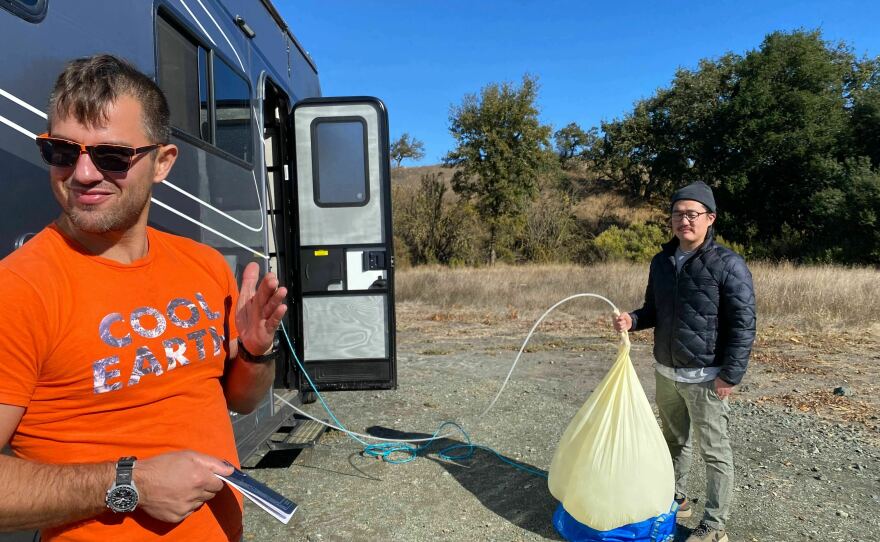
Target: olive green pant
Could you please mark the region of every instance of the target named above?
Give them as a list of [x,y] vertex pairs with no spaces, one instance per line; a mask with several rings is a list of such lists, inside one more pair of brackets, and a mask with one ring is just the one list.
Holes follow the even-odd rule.
[[734,478],[733,454],[728,432],[730,407],[727,399],[720,400],[714,391],[714,381],[693,384],[674,381],[658,373],[655,377],[656,387],[656,399],[661,420],[661,428],[672,458],[675,477],[675,493],[686,497],[695,439],[698,444],[701,455],[706,465],[706,496],[703,522],[714,529],[723,529],[729,514]]

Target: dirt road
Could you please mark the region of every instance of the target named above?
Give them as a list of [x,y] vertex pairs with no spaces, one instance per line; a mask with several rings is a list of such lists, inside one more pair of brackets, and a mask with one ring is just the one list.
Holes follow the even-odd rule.
[[[732,435],[737,471],[734,508],[728,527],[732,541],[818,540],[827,541],[878,540],[880,529],[880,404],[877,397],[880,362],[877,333],[815,333],[769,328],[761,331],[749,373],[733,399]],[[475,417],[494,396],[532,322],[531,318],[460,311],[444,312],[413,303],[398,306],[399,386],[398,391],[328,394],[327,401],[350,430],[428,436],[446,419],[460,422],[474,442],[492,448],[504,457],[545,473],[563,429],[614,360],[616,345],[603,316],[551,318],[537,334],[497,406],[482,420]],[[317,448],[298,454],[271,452],[249,471],[301,505],[288,526],[281,525],[253,505],[246,506],[246,540],[325,541],[380,540],[509,541],[560,540],[549,522],[556,503],[548,491],[545,479],[512,467],[487,450],[479,448],[471,459],[455,462],[441,460],[437,453],[446,446],[465,441],[461,434],[441,440],[410,463],[395,465],[361,455],[362,447],[338,431],[325,434]],[[649,399],[653,400],[653,373],[649,334],[635,335],[632,358]],[[701,462],[695,462],[691,492],[701,500],[704,480]],[[695,517],[680,526],[678,540],[683,540],[699,519],[702,502],[698,501]],[[317,404],[308,406],[311,412],[325,417]]]

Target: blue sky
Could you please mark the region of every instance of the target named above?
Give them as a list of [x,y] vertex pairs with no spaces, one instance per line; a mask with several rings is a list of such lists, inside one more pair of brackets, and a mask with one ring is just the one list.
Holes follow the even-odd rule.
[[586,128],[622,116],[638,100],[669,84],[677,67],[694,68],[700,58],[716,58],[728,51],[740,53],[757,48],[766,34],[776,30],[821,29],[826,40],[847,42],[858,55],[880,56],[880,1],[775,1],[771,0],[713,1],[559,1],[555,0],[461,1],[274,0],[288,25],[317,63],[324,95],[374,95],[384,100],[389,110],[392,139],[405,131],[425,142],[426,155],[421,164],[438,163],[454,143],[448,130],[449,105],[460,104],[465,93],[475,93],[490,82],[519,81],[524,73],[538,75],[541,87],[538,102],[542,121],[557,129],[572,121]]

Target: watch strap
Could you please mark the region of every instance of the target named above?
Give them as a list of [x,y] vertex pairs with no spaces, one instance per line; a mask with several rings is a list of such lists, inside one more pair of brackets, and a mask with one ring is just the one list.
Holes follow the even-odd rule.
[[274,349],[269,353],[261,355],[257,355],[253,354],[246,349],[240,337],[237,339],[238,347],[238,356],[245,361],[258,364],[265,364],[274,361],[278,355],[278,350]]
[[129,456],[127,457],[123,457],[118,460],[116,466],[116,485],[132,485],[133,469],[137,458],[133,456]]

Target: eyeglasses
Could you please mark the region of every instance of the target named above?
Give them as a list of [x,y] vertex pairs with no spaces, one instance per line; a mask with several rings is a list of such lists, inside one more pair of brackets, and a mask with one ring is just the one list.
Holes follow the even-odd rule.
[[690,211],[677,211],[671,213],[671,217],[672,221],[680,221],[685,218],[692,223],[698,219],[702,215],[711,213],[708,211],[704,212]]
[[87,145],[63,139],[51,137],[47,133],[39,135],[35,140],[43,159],[49,165],[59,167],[71,167],[75,166],[81,154],[87,153],[96,167],[102,171],[118,173],[127,171],[131,168],[134,157],[162,146],[159,144],[155,144],[136,148],[122,145],[107,144]]

